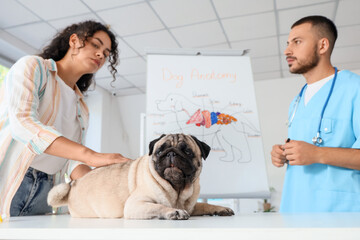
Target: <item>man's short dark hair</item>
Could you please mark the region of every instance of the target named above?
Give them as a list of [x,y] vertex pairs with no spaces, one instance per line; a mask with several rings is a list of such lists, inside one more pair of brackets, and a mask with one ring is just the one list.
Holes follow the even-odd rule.
[[323,16],[315,15],[311,16],[309,16],[302,18],[294,23],[291,27],[291,29],[296,26],[306,23],[309,23],[318,30],[318,34],[320,38],[326,38],[329,40],[330,48],[330,53],[331,53],[333,49],[338,35],[336,26],[335,25],[331,20]]

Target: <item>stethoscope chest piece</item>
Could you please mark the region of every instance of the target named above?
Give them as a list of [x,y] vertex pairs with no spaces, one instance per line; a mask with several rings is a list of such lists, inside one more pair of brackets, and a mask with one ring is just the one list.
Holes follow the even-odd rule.
[[321,139],[320,135],[318,131],[317,136],[314,136],[312,139],[313,144],[316,145],[318,144],[319,145],[323,142],[322,137]]

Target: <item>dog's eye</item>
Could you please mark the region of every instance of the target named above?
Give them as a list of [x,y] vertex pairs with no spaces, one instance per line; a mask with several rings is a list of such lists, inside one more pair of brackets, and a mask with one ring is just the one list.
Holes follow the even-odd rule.
[[191,156],[192,155],[192,151],[188,149],[185,149],[184,152],[185,154]]
[[157,151],[156,155],[157,154],[159,157],[162,153],[162,152],[161,150]]

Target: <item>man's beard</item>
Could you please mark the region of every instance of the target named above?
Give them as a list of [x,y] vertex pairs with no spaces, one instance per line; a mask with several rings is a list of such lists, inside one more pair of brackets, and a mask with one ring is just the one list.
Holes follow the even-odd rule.
[[303,62],[303,63],[297,60],[299,67],[295,69],[291,69],[290,65],[290,72],[296,74],[303,74],[309,71],[318,65],[320,58],[315,49],[314,53],[308,61]]

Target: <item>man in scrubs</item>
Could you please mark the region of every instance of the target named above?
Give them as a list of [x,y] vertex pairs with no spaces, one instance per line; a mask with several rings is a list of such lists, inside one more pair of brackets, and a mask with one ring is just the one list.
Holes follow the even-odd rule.
[[337,70],[331,63],[330,58],[337,36],[337,31],[333,22],[322,16],[310,16],[301,19],[294,23],[289,34],[285,53],[289,68],[291,73],[302,74],[306,80],[306,84],[292,102],[289,109],[289,116],[288,141],[283,144],[274,145],[271,153],[273,165],[277,167],[287,166],[281,204],[279,212],[360,212],[360,76],[347,70]]

